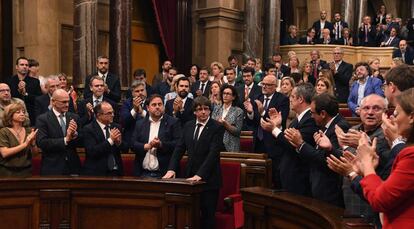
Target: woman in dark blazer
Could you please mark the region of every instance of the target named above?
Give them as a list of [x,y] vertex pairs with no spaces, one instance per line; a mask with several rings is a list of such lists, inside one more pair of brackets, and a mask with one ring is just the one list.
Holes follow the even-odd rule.
[[222,85],[220,92],[220,96],[223,104],[219,106],[215,106],[212,114],[212,118],[219,122],[225,129],[223,140],[224,146],[226,151],[231,152],[240,152],[240,137],[241,131],[243,124],[244,113],[242,109],[236,106],[238,99],[238,95],[236,90],[234,86],[228,85]]

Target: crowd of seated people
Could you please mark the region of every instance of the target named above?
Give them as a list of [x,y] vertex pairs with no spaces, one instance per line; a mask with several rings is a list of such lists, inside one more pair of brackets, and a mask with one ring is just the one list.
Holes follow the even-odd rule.
[[[323,59],[318,50],[311,50],[308,62],[300,60],[294,51],[289,52],[289,62],[283,63],[281,53],[276,53],[261,66],[261,60],[252,57],[240,64],[237,56],[229,56],[227,65],[214,60],[209,67],[190,66],[189,72],[179,72],[168,59],[162,63],[162,69],[149,86],[144,68],[134,71],[133,80],[125,99],[121,101],[120,81],[118,76],[108,72],[109,58],[104,56],[97,57],[97,72],[86,78],[83,98],[76,93],[64,74],[45,76],[45,90],[43,96],[38,79],[29,75],[28,60],[20,56],[16,61],[16,75],[0,85],[0,176],[15,176],[30,175],[31,165],[31,154],[40,150],[42,159],[40,175],[66,175],[73,174],[103,176],[123,176],[121,153],[130,151],[135,154],[134,175],[166,179],[175,177],[182,154],[187,151],[191,160],[184,175],[187,179],[207,181],[215,191],[221,184],[215,172],[220,151],[240,152],[240,137],[243,130],[252,132],[254,152],[267,154],[272,161],[272,179],[274,187],[330,203],[337,206],[349,208],[348,203],[350,196],[362,205],[367,201],[373,206],[368,213],[355,210],[356,214],[370,215],[373,221],[379,225],[378,210],[386,216],[385,226],[393,224],[396,218],[392,212],[396,205],[383,206],[377,202],[395,197],[375,195],[377,189],[382,190],[399,184],[394,177],[400,177],[392,166],[394,161],[404,169],[408,169],[404,161],[410,154],[412,119],[411,103],[405,101],[413,96],[400,93],[414,87],[414,71],[408,65],[400,63],[384,74],[380,72],[378,59],[367,60],[353,65],[343,60],[343,49],[339,46],[331,49],[333,62],[329,63]],[[326,12],[321,12],[321,19],[313,28],[317,39],[332,40],[345,38],[338,33],[346,30],[346,24],[337,13],[333,24],[326,20]],[[340,104],[346,104],[354,117],[360,117],[361,124],[351,127],[340,113]],[[411,58],[405,40],[400,40],[398,49],[405,60]],[[412,190],[408,188],[399,190],[401,197],[410,201]],[[78,147],[85,147],[85,160],[82,164],[76,151]],[[393,117],[387,115],[388,103],[397,107]],[[379,164],[374,171],[368,161],[379,160]],[[215,200],[217,193],[210,190],[207,198]],[[335,32],[324,34],[323,24]],[[402,209],[400,214],[410,214],[410,210]],[[393,37],[394,29],[390,28],[389,35]],[[291,38],[296,36],[292,28]]]
[[[414,41],[414,18],[408,19],[404,22],[401,18],[395,17],[386,11],[385,5],[381,5],[375,16],[363,16],[361,24],[356,31],[352,31],[347,22],[343,20],[342,15],[338,12],[334,13],[332,22],[327,17],[327,13],[324,9],[320,13],[320,18],[313,23],[311,28],[308,28],[305,35],[300,36],[298,27],[292,24],[288,27],[286,36],[281,39],[281,45],[294,45],[298,44],[307,45],[320,45],[329,44],[333,45],[356,46],[381,47],[393,47],[402,51],[398,53],[394,53],[393,57],[402,57],[404,63],[413,65],[413,52],[410,47],[405,51],[407,41],[412,45]],[[404,40],[403,44],[399,43]]]

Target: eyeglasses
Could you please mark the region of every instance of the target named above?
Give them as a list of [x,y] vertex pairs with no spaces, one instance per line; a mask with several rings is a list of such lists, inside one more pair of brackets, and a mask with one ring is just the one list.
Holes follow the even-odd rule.
[[379,106],[363,106],[365,107],[361,107],[361,110],[365,112],[369,112],[372,108],[373,111],[377,113],[380,112],[384,111],[384,108],[383,108]]
[[262,86],[265,87],[271,87],[276,85],[277,84],[273,84],[263,83],[262,81]]

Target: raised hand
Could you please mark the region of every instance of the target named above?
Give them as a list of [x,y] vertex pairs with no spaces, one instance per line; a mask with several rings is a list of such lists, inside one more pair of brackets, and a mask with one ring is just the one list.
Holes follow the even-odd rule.
[[264,109],[263,105],[261,101],[256,99],[255,102],[258,108],[258,111],[260,115],[263,114]]
[[395,122],[395,117],[393,116],[388,117],[385,113],[383,113],[382,118],[382,123],[381,127],[382,127],[385,138],[389,141],[388,142],[392,144],[393,141],[399,137],[398,130],[398,128]]
[[270,108],[268,112],[269,117],[270,121],[276,125],[276,127],[281,128],[282,121],[282,117],[281,112],[279,112],[275,109],[277,108]]
[[87,103],[86,106],[86,107],[88,114],[89,117],[92,117],[94,112],[93,109],[93,105],[91,103]]
[[251,113],[253,113],[253,107],[250,101],[249,100],[245,100],[243,104],[246,111],[246,112],[250,114]]
[[34,141],[35,143],[37,132],[38,132],[37,128],[36,130],[32,129],[32,132],[26,137],[26,141],[25,142],[27,146],[25,147],[32,145],[33,145]]
[[141,97],[138,96],[138,97],[133,98],[133,110],[134,108],[135,112],[140,113],[142,113],[143,110],[141,105],[143,101]]
[[284,135],[285,137],[294,148],[299,148],[300,146],[304,141],[300,132],[300,131],[294,128],[289,128],[284,131]]
[[320,130],[314,134],[314,138],[315,142],[319,147],[321,149],[328,151],[332,151],[332,144],[329,138]]

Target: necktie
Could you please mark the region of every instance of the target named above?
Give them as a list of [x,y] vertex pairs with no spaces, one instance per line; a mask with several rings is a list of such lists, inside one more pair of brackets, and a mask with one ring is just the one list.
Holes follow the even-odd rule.
[[369,26],[365,25],[365,42],[368,42],[368,27]]
[[249,87],[246,86],[245,89],[245,95],[244,99],[247,100],[249,97]]
[[[107,166],[108,164],[108,169],[111,171],[116,170],[118,169],[114,156],[112,152],[111,151],[108,155]],[[106,139],[109,139],[110,137],[110,128],[108,125],[104,127],[105,131]]]
[[201,89],[200,89],[202,92],[203,94],[204,92],[205,83],[201,83]]
[[203,124],[199,123],[196,125],[196,128],[195,133],[193,138],[194,142],[198,141],[200,130],[200,129],[202,125]]
[[102,78],[104,82],[105,84],[106,82],[106,75],[104,74],[103,73]]
[[64,114],[60,114],[59,117],[59,122],[63,135],[66,136],[66,126],[64,118],[65,116]]
[[264,106],[264,110],[267,111],[268,109],[269,103],[269,99],[270,101],[269,97],[266,97],[265,100]]
[[339,39],[340,35],[339,37],[340,31],[339,26],[339,22],[336,22],[336,31],[335,29],[336,33],[336,40]]
[[313,74],[315,79],[319,78],[318,77],[318,71],[317,67],[318,69],[318,65],[315,61]]
[[94,107],[98,105],[100,102],[97,98],[94,102]]

